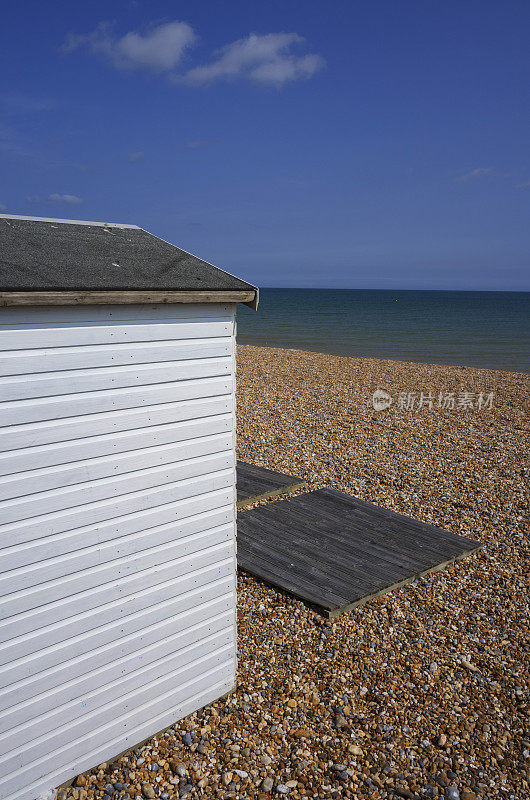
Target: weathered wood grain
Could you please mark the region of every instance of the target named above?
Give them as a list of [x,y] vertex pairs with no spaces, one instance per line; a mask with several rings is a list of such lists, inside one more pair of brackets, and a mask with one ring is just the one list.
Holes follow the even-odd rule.
[[477,542],[371,504],[332,489],[324,489],[238,513],[238,566],[243,569],[319,607],[325,615],[332,617],[448,564],[471,553],[481,547]]
[[63,290],[53,291],[0,291],[0,306],[37,306],[96,305],[131,304],[186,303],[209,303],[240,302],[251,304],[256,302],[257,292],[240,290],[193,290],[187,291],[107,290],[103,291],[89,290],[77,291]]
[[239,508],[255,502],[290,492],[304,485],[303,481],[299,478],[283,474],[241,461],[237,461],[237,504]]

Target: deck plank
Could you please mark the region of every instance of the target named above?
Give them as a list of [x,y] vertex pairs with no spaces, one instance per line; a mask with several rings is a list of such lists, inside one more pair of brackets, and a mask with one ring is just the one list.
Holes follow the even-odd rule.
[[480,547],[478,542],[366,502],[332,489],[321,489],[298,496],[240,512],[238,516],[238,566],[272,584],[320,608],[325,615],[331,617],[472,553]]

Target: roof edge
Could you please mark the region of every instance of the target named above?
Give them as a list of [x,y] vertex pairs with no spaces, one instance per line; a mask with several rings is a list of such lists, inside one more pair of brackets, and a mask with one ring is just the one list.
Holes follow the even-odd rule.
[[54,223],[92,226],[108,228],[133,229],[140,230],[139,226],[131,224],[127,224],[103,222],[67,219],[49,218],[9,214],[0,214],[0,219],[10,220],[8,219]]
[[201,303],[243,303],[256,310],[258,301],[258,290],[196,290],[178,291],[140,290],[74,291],[39,291],[29,290],[27,291],[0,291],[0,307],[15,306],[60,306],[83,305],[103,305]]
[[[227,275],[247,285],[248,287],[256,292],[256,297],[258,297],[259,293],[258,287],[251,284],[239,277],[231,273],[224,269],[219,267],[197,255],[178,247],[179,250],[187,255],[197,259],[202,262]],[[142,228],[141,229],[142,231],[155,238],[173,247],[177,247],[166,240],[161,238]],[[256,306],[251,306],[255,311],[257,308],[258,299],[256,299]]]
[[259,303],[259,288],[255,287],[254,297],[251,301],[243,303],[246,305],[250,308],[255,311],[257,311]]

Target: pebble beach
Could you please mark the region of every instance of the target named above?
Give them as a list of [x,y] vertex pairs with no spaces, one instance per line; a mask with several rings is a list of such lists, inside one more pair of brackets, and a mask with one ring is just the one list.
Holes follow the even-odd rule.
[[[528,489],[528,376],[520,373],[338,356],[291,350],[238,346],[238,458],[302,478],[308,488],[330,486],[395,511],[476,540],[483,546],[476,554],[328,621],[304,603],[241,573],[238,582],[238,689],[231,695],[207,707],[125,755],[78,777],[71,787],[59,790],[58,800],[106,800],[198,798],[238,799],[279,797],[328,799],[439,798],[450,800],[523,800],[530,797],[530,684]],[[375,390],[392,401],[379,411],[373,407]]]

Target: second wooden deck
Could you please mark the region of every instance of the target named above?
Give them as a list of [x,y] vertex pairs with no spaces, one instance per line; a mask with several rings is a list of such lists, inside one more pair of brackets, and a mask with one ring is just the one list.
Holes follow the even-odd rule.
[[287,493],[304,485],[302,479],[250,464],[243,461],[237,461],[237,503],[239,507]]

